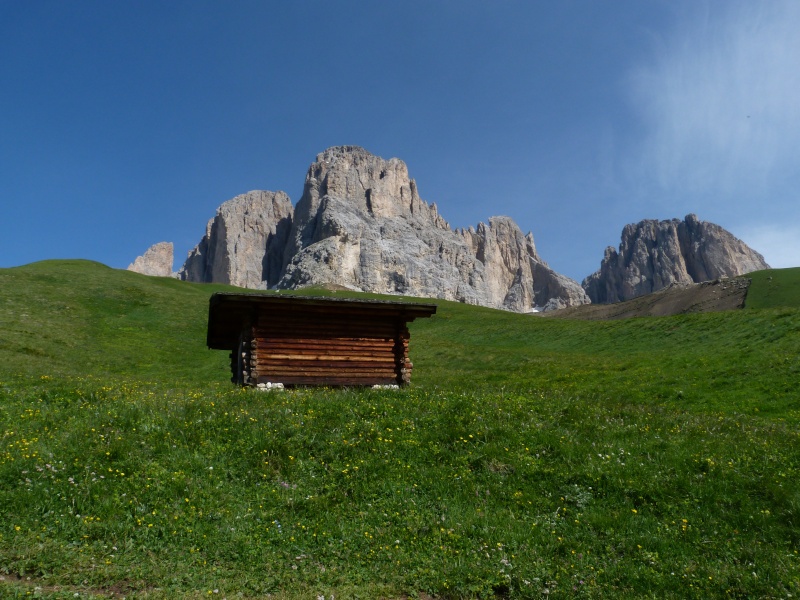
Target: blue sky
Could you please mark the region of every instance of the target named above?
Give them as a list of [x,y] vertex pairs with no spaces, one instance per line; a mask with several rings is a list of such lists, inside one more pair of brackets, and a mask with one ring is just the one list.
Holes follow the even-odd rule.
[[326,147],[355,143],[384,158],[403,158],[425,201],[435,202],[452,227],[467,227],[501,213],[513,217],[524,231],[532,231],[540,254],[558,271],[579,280],[598,268],[606,245],[617,246],[623,225],[646,218],[682,218],[691,211],[726,228],[764,254],[775,267],[800,266],[800,1],[617,0],[613,2],[508,0],[298,1],[90,1],[0,0],[0,202],[4,225],[0,243],[0,268],[51,258],[88,258],[122,269],[154,242],[175,242],[177,270],[222,201],[252,189],[283,190],[297,202],[308,166]]

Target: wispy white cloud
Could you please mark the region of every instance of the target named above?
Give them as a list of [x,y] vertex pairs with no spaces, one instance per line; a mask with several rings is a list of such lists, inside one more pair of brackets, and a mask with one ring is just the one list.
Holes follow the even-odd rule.
[[654,44],[654,53],[633,72],[631,79],[632,96],[641,122],[640,143],[634,154],[634,175],[640,185],[666,198],[687,198],[717,206],[743,198],[776,204],[797,203],[800,163],[800,4],[794,0],[748,1],[689,3],[691,14],[681,14],[673,31]]

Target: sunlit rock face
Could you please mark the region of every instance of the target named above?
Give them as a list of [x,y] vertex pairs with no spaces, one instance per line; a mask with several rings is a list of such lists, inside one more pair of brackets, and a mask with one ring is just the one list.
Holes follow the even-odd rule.
[[385,160],[355,146],[332,147],[319,155],[307,171],[303,193],[295,208],[284,192],[250,192],[224,203],[209,222],[206,233],[180,270],[180,278],[191,281],[228,283],[247,288],[295,289],[306,286],[338,286],[368,292],[446,299],[521,312],[554,309],[589,302],[580,284],[553,271],[537,254],[531,233],[524,235],[514,221],[507,217],[495,217],[466,230],[452,230],[434,205],[423,201],[405,163],[397,158]]
[[271,287],[278,280],[283,264],[283,254],[291,224],[293,209],[290,198],[284,192],[252,191],[236,197],[222,204],[215,215],[208,223],[205,234],[198,244],[190,253],[179,273],[180,279],[198,282],[216,282],[254,289]]
[[697,283],[727,277],[733,277],[769,267],[762,256],[717,224],[698,220],[696,215],[690,214],[683,220],[644,220],[638,223],[626,225],[622,232],[619,250],[607,247],[599,270],[585,279],[582,284],[593,303],[611,303],[630,299],[657,291],[675,283]]
[[335,147],[319,155],[308,171],[303,195],[296,207],[292,231],[285,255],[286,267],[277,287],[292,288],[307,285],[336,284],[363,291],[447,299],[522,312],[530,311],[537,307],[554,308],[588,302],[588,298],[577,283],[552,271],[537,255],[531,235],[525,236],[509,217],[494,217],[472,229],[452,231],[435,206],[421,199],[415,181],[409,177],[407,166],[400,159],[385,160],[357,147]]

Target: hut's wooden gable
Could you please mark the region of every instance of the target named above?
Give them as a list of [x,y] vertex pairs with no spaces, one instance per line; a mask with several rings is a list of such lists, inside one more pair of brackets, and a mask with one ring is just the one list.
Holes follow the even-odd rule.
[[211,296],[207,343],[210,348],[231,350],[231,368],[234,381],[245,386],[263,383],[281,383],[285,385],[350,385],[405,384],[410,381],[412,365],[408,355],[409,334],[407,323],[419,317],[429,317],[436,312],[436,305],[398,302],[347,300],[276,295],[219,293]]

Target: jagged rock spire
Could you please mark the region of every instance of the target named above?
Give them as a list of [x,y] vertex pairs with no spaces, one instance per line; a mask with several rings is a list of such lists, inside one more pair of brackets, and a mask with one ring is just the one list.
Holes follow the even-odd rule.
[[696,283],[726,277],[733,277],[769,267],[760,254],[716,224],[699,220],[695,214],[689,214],[682,220],[646,220],[625,226],[622,232],[619,250],[607,247],[600,269],[585,279],[582,284],[593,303],[611,303],[630,299],[657,291],[675,283]]

